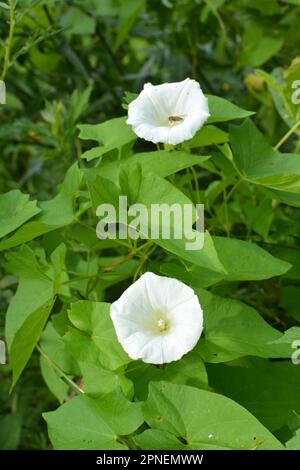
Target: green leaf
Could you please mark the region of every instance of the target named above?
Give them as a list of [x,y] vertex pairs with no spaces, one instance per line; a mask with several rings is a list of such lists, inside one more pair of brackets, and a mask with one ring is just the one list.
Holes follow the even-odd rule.
[[281,0],[285,3],[287,3],[293,5],[300,6],[300,4],[299,0]]
[[295,280],[300,280],[300,262],[299,251],[297,246],[283,246],[275,244],[274,245],[270,244],[269,248],[273,255],[291,264],[292,266],[290,270],[284,275],[285,278]]
[[245,110],[237,106],[223,98],[211,95],[207,95],[208,100],[209,110],[211,115],[208,121],[209,123],[218,122],[228,121],[236,119],[242,119],[254,114],[254,112]]
[[286,442],[286,448],[289,450],[300,450],[300,430],[299,428],[296,432],[296,433],[290,440]]
[[183,151],[153,151],[155,152],[138,153],[128,159],[126,163],[130,161],[136,161],[142,168],[144,174],[150,173],[150,172],[162,177],[168,176],[195,165],[200,165],[209,159],[211,156],[193,154]]
[[103,242],[97,238],[96,231],[92,227],[79,224],[73,224],[66,229],[66,234],[67,238],[83,245],[90,250],[95,250],[103,246]]
[[251,199],[244,206],[244,210],[246,218],[248,221],[248,229],[253,230],[257,233],[262,236],[265,241],[269,240],[268,239],[268,235],[274,218],[274,211],[272,203],[272,199],[266,197],[261,200],[256,206]]
[[[43,351],[51,361],[68,375],[76,370],[73,358],[65,351],[63,339],[54,327],[52,321],[47,323],[47,325],[41,336],[40,344]],[[56,370],[52,368],[47,360],[41,355],[40,357],[41,373],[49,389],[61,404],[65,401],[69,387],[64,380],[62,380]]]
[[285,425],[294,420],[295,415],[299,415],[300,411],[299,395],[300,391],[300,368],[291,363],[275,362],[269,362],[265,360],[254,359],[247,361],[244,367],[237,364],[226,364],[209,365],[208,368],[210,385],[218,392],[223,394],[242,405],[247,409],[264,425],[272,431],[276,431]]
[[133,432],[142,424],[143,420],[141,412],[140,404],[128,402],[120,392],[114,392],[97,399],[93,399],[87,396],[83,395],[73,398],[54,412],[44,413],[43,416],[47,423],[49,436],[55,449],[60,450],[64,449],[73,450],[126,450],[127,446],[123,444],[119,436],[129,435]]
[[252,22],[248,27],[245,32],[242,39],[242,50],[240,56],[240,60],[243,65],[247,66],[258,67],[262,65],[266,62],[281,49],[284,42],[284,38],[279,36],[270,36],[266,34],[261,26],[256,23]]
[[[153,226],[157,227],[157,238],[153,240],[156,244],[188,261],[192,262],[200,266],[205,267],[218,272],[224,272],[223,266],[219,260],[212,239],[207,231],[204,235],[204,245],[202,249],[190,250],[186,249],[186,244],[202,237],[195,229],[192,233],[193,240],[188,240],[182,232],[182,238],[174,239],[174,229],[171,220],[171,226],[166,219],[158,221],[153,220]],[[137,230],[145,236],[151,238],[151,207],[166,204],[169,208],[174,205],[183,209],[184,204],[192,206],[195,215],[195,209],[190,199],[169,182],[153,174],[147,175],[143,174],[138,193],[136,203],[143,204],[147,210],[147,214],[149,214],[147,226],[148,230],[143,231],[141,227],[137,227]],[[99,202],[101,202],[101,196],[97,198],[97,192],[99,195],[99,188],[96,182],[92,181],[89,185],[92,197],[95,203],[94,207],[97,208]],[[163,237],[162,228],[164,227],[166,231],[170,229],[170,239]],[[115,196],[116,190],[114,187],[114,191],[109,190],[109,194],[114,194],[114,201],[110,201],[111,203],[115,202]],[[104,184],[101,192],[106,189]]]
[[114,183],[110,180],[99,175],[92,181],[88,181],[88,186],[90,193],[92,204],[95,209],[101,204],[112,204],[117,209],[119,202],[119,197],[121,194],[120,188]]
[[[130,359],[122,348],[117,339],[114,327],[110,318],[110,305],[106,303],[87,301],[79,301],[72,304],[69,314],[69,318],[72,323],[79,331],[70,331],[65,338],[74,355],[79,362],[85,362],[87,350],[81,348],[79,341],[90,343],[90,348],[97,353],[96,357],[105,369],[115,370],[128,363]],[[96,350],[92,347],[96,345]]]
[[280,191],[300,192],[300,169],[299,160],[300,156],[295,154],[283,154],[273,149],[251,121],[247,120],[240,126],[230,126],[230,139],[232,146],[234,161],[241,175],[250,182]]
[[221,144],[229,141],[228,133],[221,130],[214,126],[205,126],[199,130],[191,140],[187,142],[188,148],[204,147],[204,146]]
[[38,237],[44,234],[57,229],[52,225],[47,225],[41,222],[36,221],[32,221],[27,223],[18,229],[11,237],[0,242],[0,251],[3,251],[7,249],[12,248],[25,243]]
[[119,176],[119,185],[121,189],[121,195],[127,195],[129,205],[133,205],[138,199],[139,194],[142,181],[142,166],[138,163],[129,163],[129,164],[121,166]]
[[79,118],[87,109],[90,98],[92,91],[92,86],[88,86],[87,88],[82,91],[80,91],[77,89],[74,90],[70,98],[68,105],[68,112],[67,116],[74,127]]
[[53,280],[53,285],[54,293],[62,294],[66,296],[70,294],[68,285],[64,285],[69,279],[68,275],[66,271],[65,261],[66,251],[66,247],[64,243],[57,246],[50,256],[51,261],[52,265],[50,269],[47,273]]
[[[170,263],[161,264],[161,272],[169,276],[179,279],[195,288],[212,286],[222,281],[229,282],[251,280],[260,280],[267,279],[284,274],[291,269],[291,264],[274,257],[265,250],[251,242],[225,237],[212,237],[213,243],[219,259],[224,267],[225,273],[216,272],[209,269],[192,264],[189,266],[177,263]],[[252,262],[255,258],[255,263]]]
[[194,288],[206,288],[213,285],[217,283],[224,279],[224,274],[192,264],[183,263],[179,260],[169,261],[160,264],[160,273],[169,277],[175,278]]
[[93,148],[84,153],[81,157],[88,161],[100,157],[106,153],[116,149],[121,149],[124,145],[132,143],[136,140],[136,136],[129,125],[126,124],[127,116],[123,117],[115,118],[96,125],[87,124],[79,125],[78,127],[80,131],[79,138],[87,140],[94,140],[100,143],[101,146]]
[[[223,272],[224,268],[217,255],[210,235],[206,231],[204,238],[204,244],[202,249],[192,250],[187,250],[186,247],[188,240],[182,232],[182,237],[177,239],[173,238],[167,239],[162,236],[162,227],[166,222],[164,219],[159,226],[159,238],[152,241],[168,251],[196,264],[200,266],[207,267],[213,270]],[[146,205],[150,214],[150,209],[153,204],[167,204],[169,208],[174,204],[184,207],[184,204],[191,205],[191,201],[175,187],[167,181],[154,175],[149,175],[143,177],[141,184],[137,202]],[[195,229],[193,232],[195,239],[201,235]],[[171,236],[172,234],[172,225],[171,227]]]
[[15,230],[16,229],[29,219],[40,212],[40,210],[37,206],[35,201],[30,201],[29,196],[22,193],[18,190],[13,190],[4,194],[0,194],[0,218],[1,222],[0,231],[0,238]]
[[98,0],[90,0],[89,3],[91,6],[92,10],[96,15],[103,16],[115,16],[119,13],[119,8],[118,1],[114,0],[101,0],[100,4]]
[[[20,278],[17,291],[8,308],[6,319],[6,336],[13,372],[13,387],[15,384],[28,361],[44,327],[55,300],[55,295],[61,292],[67,295],[68,291],[64,285],[61,289],[61,284],[68,279],[64,269],[65,246],[62,244],[57,247],[55,251],[51,254],[51,264],[47,264],[43,259],[43,264],[39,262],[33,251],[29,247],[25,245],[16,253],[10,253],[7,258],[8,259],[7,268]],[[33,293],[38,293],[38,295],[33,295]]]
[[298,327],[294,326],[285,331],[283,335],[279,338],[273,341],[272,344],[285,347],[289,353],[288,357],[291,357],[293,352],[296,351],[297,353],[297,358],[299,358],[300,354],[299,355],[297,351],[298,345],[296,349],[293,344],[294,341],[299,341],[300,337],[300,327]]
[[42,211],[37,220],[46,225],[54,226],[54,228],[60,227],[74,222],[75,216],[74,203],[76,198],[79,194],[79,189],[82,178],[82,173],[75,162],[68,170],[59,192],[52,200],[40,202],[39,205]]
[[127,366],[126,376],[133,381],[134,385],[135,395],[139,400],[143,400],[147,399],[149,382],[166,380],[172,383],[185,384],[200,388],[207,388],[208,386],[206,369],[204,364],[198,351],[194,350],[184,356],[180,361],[176,361],[169,364],[165,364],[163,369],[153,365],[144,363],[140,361],[135,361]]
[[[281,444],[261,423],[245,409],[233,401],[221,395],[207,391],[201,390],[184,385],[171,384],[167,382],[155,382],[150,384],[149,395],[143,406],[143,411],[146,422],[152,428],[168,432],[172,434],[186,444],[186,450],[231,449],[239,450],[262,449],[284,449]],[[154,438],[154,445],[157,440]]]
[[127,3],[121,2],[119,15],[119,19],[118,32],[115,44],[114,49],[117,50],[126,38],[136,19],[142,10],[145,8],[146,2],[145,0],[126,0]]
[[[204,243],[203,248],[195,250],[187,250],[186,247],[187,239],[176,239],[164,240],[166,239],[155,240],[155,243],[171,253],[177,255],[178,257],[183,259],[198,266],[200,266],[204,269],[208,269],[214,272],[223,274],[226,272],[224,267],[219,258],[213,242],[213,240],[209,233],[210,232],[204,232]],[[193,236],[195,237],[195,241],[199,239],[199,233],[193,229]]]
[[16,413],[14,414],[10,414],[0,418],[0,447],[1,451],[6,450],[14,450],[18,448],[19,443],[21,435],[22,425],[22,418],[20,413]]
[[205,322],[205,339],[200,339],[197,347],[205,362],[211,362],[215,363],[229,361],[244,356],[251,355],[266,358],[282,358],[291,356],[291,349],[290,344],[280,343],[284,335],[266,323],[255,309],[239,301],[221,297],[212,294],[204,290],[198,289],[200,303],[203,309]]
[[68,34],[83,35],[92,35],[95,33],[96,23],[95,18],[92,17],[86,14],[80,8],[69,7],[61,18],[60,24],[65,27]]
[[187,446],[181,442],[175,435],[163,430],[155,429],[148,429],[142,433],[135,436],[133,441],[143,450],[179,450],[183,451],[187,450]]
[[91,337],[82,332],[70,327],[67,332],[63,337],[65,349],[69,355],[79,363],[85,363],[98,364],[103,368],[99,351],[97,347],[93,341],[91,341]]
[[[292,128],[298,119],[298,108],[297,104],[293,103],[292,97],[293,83],[295,81],[299,78],[300,64],[296,65],[292,64],[288,72],[281,68],[274,69],[271,74],[259,69],[256,70],[256,75],[263,80],[267,85],[276,109],[282,119],[290,129]],[[299,129],[295,129],[295,133],[299,133]]]
[[269,15],[280,14],[281,10],[280,11],[280,6],[277,1],[278,0],[267,0],[264,2],[259,1],[261,0],[245,0],[247,1],[243,4],[247,4],[247,7],[252,8],[257,10],[265,16],[265,15]]
[[290,192],[280,190],[276,190],[267,188],[265,188],[265,191],[267,195],[273,199],[276,199],[288,205],[290,205],[296,207],[300,207],[300,193],[298,192]]
[[116,265],[113,272],[109,270],[108,272],[104,273],[101,277],[101,281],[106,288],[112,286],[121,282],[125,280],[133,277],[137,270],[139,266],[139,259],[129,259],[126,261],[124,261],[124,257],[112,257],[110,258],[103,258],[98,262],[102,267],[111,265],[111,263],[121,263],[118,265]]
[[76,163],[69,168],[66,174],[65,178],[57,195],[52,200],[40,202],[38,212],[42,211],[35,221],[30,221],[24,225],[9,238],[1,242],[0,243],[0,251],[17,246],[63,226],[70,224],[75,221],[75,210],[74,206],[76,198],[79,194],[79,189],[82,178],[82,173]]
[[0,7],[6,9],[6,10],[10,10],[10,9],[9,5],[3,2],[0,2]]
[[120,369],[116,371],[112,371],[104,368],[99,365],[85,362],[80,362],[79,364],[83,379],[84,387],[84,391],[90,395],[96,395],[109,393],[118,388],[121,388],[125,396],[132,399],[133,393],[133,385],[131,381],[125,377],[123,369]]
[[41,373],[44,380],[48,388],[55,397],[56,397],[61,405],[67,398],[69,387],[58,375],[50,366],[45,358],[42,355],[40,358],[40,363]]
[[54,300],[46,304],[29,315],[18,330],[15,335],[11,344],[9,352],[10,356],[10,362],[13,372],[13,379],[11,389],[14,387],[27,363],[40,337],[42,331],[46,323],[53,306]]
[[267,279],[284,274],[291,268],[291,264],[274,257],[265,250],[253,243],[236,239],[224,237],[213,237],[213,241],[218,254],[218,256],[228,274],[224,278],[229,281],[242,280],[258,280]]
[[[9,350],[15,335],[25,321],[32,313],[37,311],[50,303],[54,295],[53,285],[53,281],[45,274],[45,270],[38,261],[33,251],[28,246],[23,246],[17,253],[10,253],[7,257],[8,261],[7,266],[8,270],[12,272],[20,278],[17,291],[8,308],[6,319],[6,338],[8,345]],[[32,295],[35,291],[39,295]]]
[[102,164],[98,167],[91,169],[86,169],[85,174],[88,179],[96,176],[94,175],[99,175],[116,183],[118,182],[119,174],[123,167],[136,164],[140,165],[144,174],[153,173],[158,176],[165,177],[173,174],[197,164],[200,165],[209,159],[210,156],[196,155],[183,151],[152,151],[154,152],[138,153],[125,159]]
[[127,91],[125,91],[123,98],[123,108],[127,110],[128,109],[128,105],[138,97],[138,93],[131,92]]

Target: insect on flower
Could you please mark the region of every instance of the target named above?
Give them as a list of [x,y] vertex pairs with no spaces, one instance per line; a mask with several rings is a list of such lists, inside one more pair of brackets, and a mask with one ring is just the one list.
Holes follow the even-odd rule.
[[178,360],[185,354],[194,348],[201,335],[203,327],[203,315],[199,300],[192,289],[176,279],[160,276],[147,272],[124,292],[120,298],[111,305],[111,316],[119,342],[127,353],[133,359],[140,359],[147,363],[158,364],[166,363]]
[[127,124],[132,125],[133,130],[138,136],[154,143],[163,143],[175,145],[192,138],[195,134],[203,125],[209,116],[209,112],[207,99],[204,95],[198,82],[188,78],[181,82],[167,83],[155,86],[149,83],[145,84],[143,90],[136,99],[129,104]]

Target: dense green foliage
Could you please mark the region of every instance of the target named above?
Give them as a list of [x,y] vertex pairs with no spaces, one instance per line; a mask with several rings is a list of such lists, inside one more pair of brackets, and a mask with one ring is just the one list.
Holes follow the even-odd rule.
[[[0,365],[0,448],[5,448],[166,449],[300,449],[300,367],[291,363],[294,340],[300,340],[300,69],[299,42],[300,0],[47,0],[5,0],[0,3],[0,79],[6,83],[7,104],[0,104],[0,340],[5,338],[8,350],[8,365]],[[130,360],[118,342],[109,315],[109,304],[146,270],[181,280],[196,291],[204,311],[205,331],[195,349],[178,361],[161,367]],[[197,80],[208,96],[211,118],[193,139],[174,149],[163,149],[137,138],[125,121],[127,106],[145,82],[159,83],[182,80],[188,76]],[[127,194],[130,203],[205,203],[205,248],[196,252],[184,250],[183,240],[99,240],[96,236],[96,207],[102,202],[115,204],[119,194]]]

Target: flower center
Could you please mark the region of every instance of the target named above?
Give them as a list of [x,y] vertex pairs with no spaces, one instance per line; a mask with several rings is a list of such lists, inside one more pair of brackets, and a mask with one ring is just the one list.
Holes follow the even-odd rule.
[[179,116],[169,116],[168,118],[169,126],[172,127],[175,125],[176,125],[182,122],[183,120],[183,118]]
[[157,322],[157,326],[160,332],[165,332],[167,330],[168,326],[167,322],[165,320],[161,319],[160,318]]

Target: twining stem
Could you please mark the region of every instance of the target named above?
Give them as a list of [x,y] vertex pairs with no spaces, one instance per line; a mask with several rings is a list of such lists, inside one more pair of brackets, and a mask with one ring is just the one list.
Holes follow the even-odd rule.
[[[86,270],[86,275],[88,278],[89,274],[89,270],[91,258],[90,254],[90,250],[88,250],[87,253]],[[86,298],[88,294],[88,289],[89,281],[90,280],[86,279],[85,283],[84,292]]]
[[1,80],[4,81],[5,78],[9,67],[10,58],[10,54],[12,45],[13,38],[15,25],[15,15],[14,4],[14,0],[9,0],[10,14],[9,29],[9,33],[7,41],[5,48],[4,57],[4,63],[2,72],[1,76]]
[[204,1],[208,7],[212,12],[215,16],[219,24],[225,38],[227,38],[227,36],[225,24],[222,19],[222,18],[219,13],[217,7],[214,6],[213,2],[206,0],[204,0]]
[[232,195],[240,184],[241,184],[243,180],[241,179],[239,179],[234,185],[227,195],[227,200],[229,200],[230,199]]
[[228,198],[226,190],[226,188],[224,188],[223,193],[224,212],[225,216],[225,226],[226,236],[229,237],[230,233],[229,228],[229,224],[228,207]]
[[284,142],[289,138],[291,134],[293,134],[296,129],[300,126],[300,120],[298,120],[295,124],[280,140],[274,148],[277,150],[281,147]]
[[[137,268],[133,277],[133,278],[134,283],[137,279],[144,265],[151,255],[156,248],[156,245],[152,246],[151,244],[148,249],[144,252],[138,267]],[[144,247],[146,245],[145,243]]]
[[42,356],[47,362],[50,367],[56,372],[57,372],[60,377],[70,386],[79,393],[82,394],[85,392],[73,381],[62,371],[60,367],[55,364],[50,358],[42,349],[37,343],[36,347],[39,352]]
[[196,203],[200,204],[200,191],[198,179],[197,174],[193,166],[189,168],[190,169],[192,173],[194,181],[196,193]]
[[227,237],[229,237],[230,233],[229,226],[229,221],[228,206],[228,202],[232,195],[243,180],[241,179],[239,179],[233,186],[229,192],[227,194],[226,188],[224,188],[223,193],[224,208],[225,222],[225,228]]
[[[156,248],[155,244],[154,247],[152,240],[149,240],[139,247],[130,248],[130,252],[120,260],[110,264],[103,267],[103,272],[111,271],[115,268],[121,266],[121,265],[135,256],[141,257],[141,262],[143,265],[145,261],[145,257],[151,256],[149,255],[149,248],[151,252]],[[76,278],[70,279],[61,283],[61,285],[67,285],[75,282],[82,281],[88,281],[95,278],[99,278],[99,273],[94,274],[90,275],[82,276],[77,272],[68,270],[65,270],[66,273],[71,274],[77,276]],[[137,270],[142,265],[140,264]],[[145,254],[143,251],[145,250]]]

